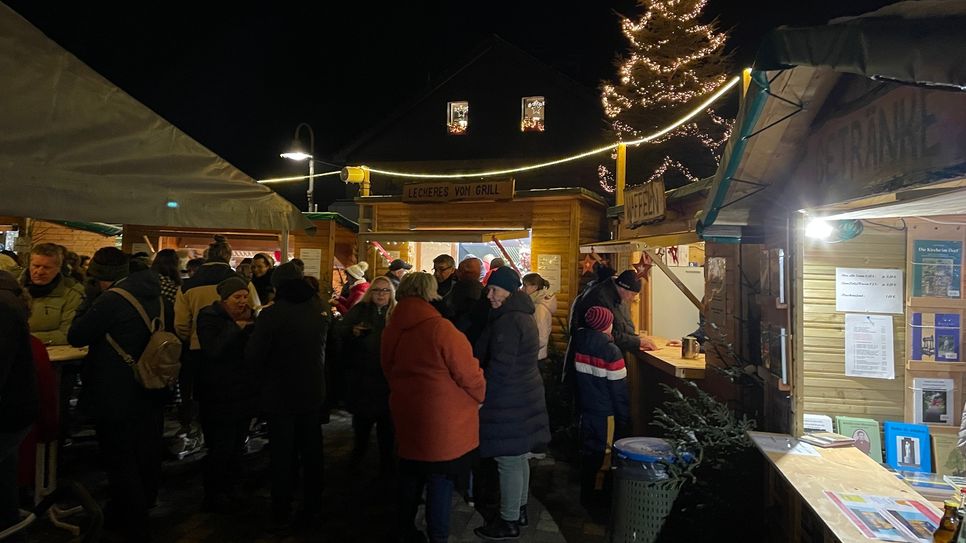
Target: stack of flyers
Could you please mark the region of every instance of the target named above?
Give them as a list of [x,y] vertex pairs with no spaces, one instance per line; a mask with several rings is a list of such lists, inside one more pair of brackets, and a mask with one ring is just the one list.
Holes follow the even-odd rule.
[[892,497],[853,494],[825,491],[825,495],[845,514],[856,528],[869,539],[917,543],[929,543],[933,541],[933,533],[939,525],[940,514],[928,504],[915,500]]

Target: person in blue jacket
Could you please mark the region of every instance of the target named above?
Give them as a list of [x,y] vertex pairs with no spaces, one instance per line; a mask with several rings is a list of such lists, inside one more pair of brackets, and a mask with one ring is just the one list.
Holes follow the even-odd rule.
[[575,337],[575,375],[580,401],[581,483],[581,502],[593,514],[606,512],[609,463],[608,453],[614,441],[626,435],[630,425],[630,413],[626,366],[621,350],[615,343],[611,333],[614,317],[610,310],[601,306],[592,306],[586,310],[584,317],[586,326],[577,330]]

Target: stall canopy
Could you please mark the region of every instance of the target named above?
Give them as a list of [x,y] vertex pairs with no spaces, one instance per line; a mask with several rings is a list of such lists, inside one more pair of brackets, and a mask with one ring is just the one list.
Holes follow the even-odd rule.
[[767,37],[758,53],[755,65],[746,79],[746,90],[740,106],[733,135],[726,145],[698,228],[707,240],[713,225],[748,225],[753,216],[770,207],[783,205],[781,184],[790,179],[802,155],[803,145],[826,99],[842,77],[856,77],[933,89],[966,90],[966,63],[958,52],[966,51],[966,0],[924,0],[900,2],[861,16],[834,20],[825,26],[802,28],[780,27]]
[[251,229],[277,231],[310,231],[314,228],[293,205],[228,163],[111,83],[61,47],[4,4],[0,5],[0,97],[0,214],[48,219],[162,226]]

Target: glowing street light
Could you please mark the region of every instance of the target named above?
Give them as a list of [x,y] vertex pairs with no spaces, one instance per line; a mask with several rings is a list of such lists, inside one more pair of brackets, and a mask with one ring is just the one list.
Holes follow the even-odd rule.
[[[311,212],[317,211],[317,207],[314,201],[314,158],[312,154],[314,151],[314,132],[309,124],[303,122],[296,127],[291,150],[280,154],[280,157],[296,161],[308,161],[308,182],[307,197],[308,211]],[[307,151],[301,145],[299,139],[300,130],[304,127],[308,131],[309,137],[309,147]]]

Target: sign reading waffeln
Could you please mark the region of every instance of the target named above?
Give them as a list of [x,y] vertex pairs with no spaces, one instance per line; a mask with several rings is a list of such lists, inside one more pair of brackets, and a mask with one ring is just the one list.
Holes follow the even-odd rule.
[[443,202],[450,201],[478,201],[511,200],[513,196],[515,183],[514,179],[453,183],[444,182],[422,183],[408,183],[403,186],[403,201],[411,203]]
[[658,221],[664,218],[666,211],[666,204],[664,183],[662,177],[652,181],[625,191],[625,216],[628,226],[632,227]]

